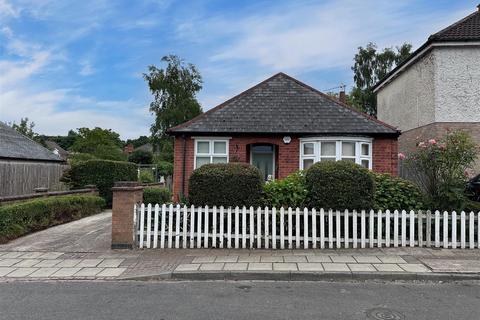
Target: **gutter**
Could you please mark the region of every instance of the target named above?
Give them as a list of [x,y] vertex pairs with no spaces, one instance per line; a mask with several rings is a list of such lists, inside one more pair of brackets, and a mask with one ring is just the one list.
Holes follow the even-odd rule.
[[181,193],[183,197],[185,194],[185,184],[186,166],[186,136],[184,135],[182,135],[183,141],[183,152],[182,171],[182,184]]

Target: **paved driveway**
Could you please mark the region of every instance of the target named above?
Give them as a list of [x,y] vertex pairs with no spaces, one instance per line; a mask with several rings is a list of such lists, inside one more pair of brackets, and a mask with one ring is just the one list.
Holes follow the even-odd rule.
[[111,209],[96,215],[88,217],[72,222],[57,226],[25,236],[0,246],[0,251],[43,251],[66,252],[105,252],[110,250],[111,232]]

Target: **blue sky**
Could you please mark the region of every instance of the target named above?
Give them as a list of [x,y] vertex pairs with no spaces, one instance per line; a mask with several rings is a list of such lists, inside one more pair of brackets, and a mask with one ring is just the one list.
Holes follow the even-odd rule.
[[275,73],[283,71],[321,90],[326,90],[342,83],[352,86],[352,59],[358,46],[363,46],[372,41],[380,47],[395,46],[407,41],[417,48],[431,34],[474,11],[478,1],[260,1],[208,1],[100,0],[96,1],[0,0],[0,121],[13,122],[27,116],[36,123],[36,131],[46,134],[65,134],[71,128],[100,126],[118,131],[124,139],[148,133],[153,117],[147,110],[151,97],[142,75],[150,64],[161,65],[160,58],[167,54],[176,54],[197,66],[204,79],[204,87],[198,97],[203,109],[207,110]]

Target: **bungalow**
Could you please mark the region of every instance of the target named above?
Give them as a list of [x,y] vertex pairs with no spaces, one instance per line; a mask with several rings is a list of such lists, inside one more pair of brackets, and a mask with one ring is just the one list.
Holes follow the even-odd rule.
[[351,161],[377,172],[397,174],[397,140],[400,132],[395,128],[358,111],[335,99],[283,73],[278,73],[262,82],[189,121],[172,128],[167,132],[175,137],[173,191],[176,198],[188,194],[188,180],[193,170],[207,163],[218,163],[237,162],[250,163],[259,168],[266,180],[282,178],[299,169],[308,169],[314,162],[344,160]]

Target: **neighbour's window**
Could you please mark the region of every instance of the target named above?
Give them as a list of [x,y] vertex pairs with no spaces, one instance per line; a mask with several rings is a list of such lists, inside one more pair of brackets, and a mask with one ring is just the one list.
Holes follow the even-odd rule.
[[350,161],[358,164],[370,169],[372,168],[371,139],[359,138],[309,138],[303,140],[301,143],[301,154],[300,169],[306,170],[316,162],[323,161],[336,161],[341,160]]
[[228,140],[212,139],[196,139],[195,142],[195,157],[194,168],[198,168],[205,164],[214,163],[228,163]]

